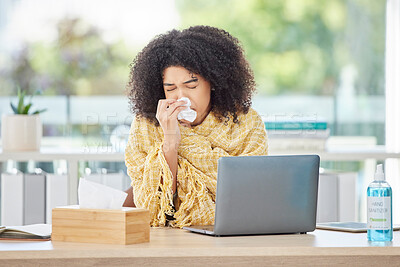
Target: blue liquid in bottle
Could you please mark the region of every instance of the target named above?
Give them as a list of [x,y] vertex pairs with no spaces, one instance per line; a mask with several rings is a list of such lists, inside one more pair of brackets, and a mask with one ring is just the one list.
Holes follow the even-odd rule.
[[393,237],[392,210],[392,190],[389,184],[385,181],[382,169],[382,165],[381,164],[377,166],[377,172],[375,175],[375,179],[369,186],[367,190],[367,221],[367,225],[368,229],[367,232],[368,240],[373,241],[392,241]]

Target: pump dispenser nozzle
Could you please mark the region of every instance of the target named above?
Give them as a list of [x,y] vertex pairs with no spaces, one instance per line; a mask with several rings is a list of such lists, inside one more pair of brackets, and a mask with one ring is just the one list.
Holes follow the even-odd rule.
[[378,166],[377,164],[375,176],[375,180],[380,181],[386,180],[385,179],[383,171],[383,166],[384,165],[380,164]]

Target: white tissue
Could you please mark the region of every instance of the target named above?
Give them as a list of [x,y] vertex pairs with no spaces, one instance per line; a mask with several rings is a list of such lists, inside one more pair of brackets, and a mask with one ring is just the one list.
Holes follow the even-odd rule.
[[122,206],[127,196],[127,193],[104,185],[89,181],[83,178],[81,178],[79,182],[78,192],[79,206],[80,208],[103,209],[120,209]]
[[187,108],[179,113],[178,116],[178,120],[180,120],[184,119],[190,122],[192,122],[196,119],[197,115],[197,112],[191,109],[190,110],[191,103],[190,99],[186,97],[183,97],[177,100],[178,101],[184,101],[187,103],[183,106],[186,106]]

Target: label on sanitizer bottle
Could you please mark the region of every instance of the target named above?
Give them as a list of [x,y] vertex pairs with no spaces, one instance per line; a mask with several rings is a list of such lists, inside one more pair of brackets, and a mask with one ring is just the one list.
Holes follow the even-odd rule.
[[369,196],[371,197],[367,197],[367,228],[373,230],[387,230],[391,229],[391,197],[373,197]]

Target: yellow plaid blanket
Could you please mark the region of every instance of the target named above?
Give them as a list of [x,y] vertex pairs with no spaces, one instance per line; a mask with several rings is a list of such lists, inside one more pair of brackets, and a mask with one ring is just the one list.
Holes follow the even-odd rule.
[[177,181],[178,203],[175,212],[172,208],[173,204],[172,185],[172,174],[167,163],[162,150],[163,132],[160,126],[156,126],[144,118],[136,117],[132,123],[128,144],[125,153],[125,161],[128,173],[132,181],[134,202],[138,208],[150,209],[151,226],[165,226],[167,215],[172,216],[176,219],[168,222],[170,226],[181,227],[192,225],[209,225],[214,223],[215,201],[217,177],[217,160],[222,156],[267,155],[267,139],[264,124],[257,112],[252,109],[246,114],[238,115],[239,124],[233,123],[231,118],[227,123],[218,121],[211,111],[202,123],[192,128],[180,126],[181,136],[181,143],[178,149],[178,162]]

